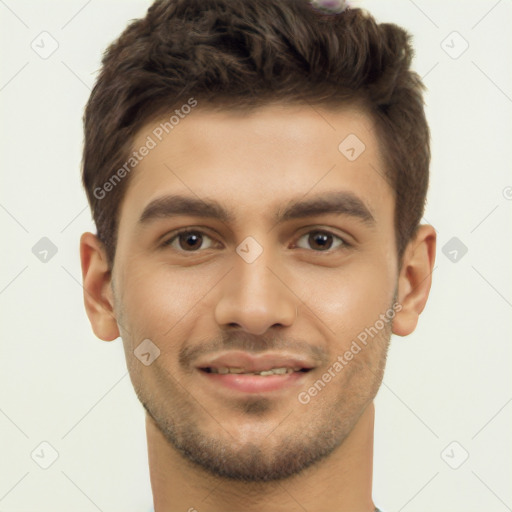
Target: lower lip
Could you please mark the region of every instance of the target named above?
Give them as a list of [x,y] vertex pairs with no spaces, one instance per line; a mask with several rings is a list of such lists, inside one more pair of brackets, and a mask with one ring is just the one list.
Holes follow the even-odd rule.
[[231,389],[247,393],[258,393],[274,391],[297,385],[309,372],[296,372],[280,375],[262,376],[247,374],[220,374],[210,373],[199,370],[201,374],[207,378],[211,383],[221,385]]

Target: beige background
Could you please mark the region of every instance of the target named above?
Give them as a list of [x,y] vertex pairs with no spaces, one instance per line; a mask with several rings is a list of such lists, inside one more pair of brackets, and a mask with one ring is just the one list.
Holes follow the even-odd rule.
[[[93,228],[79,179],[82,137],[81,114],[96,75],[104,47],[122,31],[129,20],[143,15],[151,2],[140,0],[75,0],[42,2],[17,0],[0,0],[0,153],[1,157],[0,220],[3,239],[0,270],[0,512],[81,512],[146,512],[151,504],[143,414],[127,376],[121,342],[103,343],[92,335],[82,304],[78,247],[79,234]],[[398,23],[413,32],[417,55],[414,66],[428,85],[427,110],[433,137],[432,179],[426,218],[438,231],[439,246],[431,299],[414,335],[393,339],[385,381],[377,399],[374,495],[376,503],[388,512],[502,512],[512,509],[512,444],[511,327],[512,295],[511,274],[512,144],[512,77],[509,69],[512,56],[512,3],[508,1],[362,0],[351,4],[367,7],[380,20]],[[45,236],[58,251],[42,263],[31,250]],[[52,449],[59,458],[45,470],[41,466],[51,462]],[[462,257],[460,242],[469,250]]]

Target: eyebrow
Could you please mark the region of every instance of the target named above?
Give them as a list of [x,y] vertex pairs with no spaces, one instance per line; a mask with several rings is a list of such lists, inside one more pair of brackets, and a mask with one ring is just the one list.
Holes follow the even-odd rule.
[[[281,208],[274,214],[273,219],[276,224],[291,220],[329,214],[338,214],[355,218],[369,225],[375,225],[375,218],[361,199],[351,192],[345,191],[327,192],[307,200],[295,199],[289,202],[285,207]],[[216,200],[180,195],[166,195],[151,201],[144,209],[139,219],[139,224],[145,224],[158,219],[180,216],[190,216],[211,218],[227,223],[235,222],[235,216],[232,212],[227,210]]]

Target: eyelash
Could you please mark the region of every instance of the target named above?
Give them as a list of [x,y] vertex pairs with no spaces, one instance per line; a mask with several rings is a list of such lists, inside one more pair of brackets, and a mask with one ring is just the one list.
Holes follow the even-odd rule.
[[[339,240],[341,242],[337,248],[332,248],[322,251],[316,251],[311,249],[312,252],[319,253],[325,253],[329,254],[335,251],[347,249],[353,246],[344,239],[344,238],[328,230],[317,228],[318,229],[313,229],[301,235],[298,240],[300,240],[304,237],[313,233],[315,233],[327,235]],[[212,239],[214,238],[199,229],[188,228],[177,231],[168,239],[162,243],[162,248],[169,247],[176,239],[177,241],[182,234],[199,234]],[[180,248],[175,251],[183,253],[197,253],[201,251],[201,249],[187,251]],[[305,249],[300,247],[299,247],[299,249]]]

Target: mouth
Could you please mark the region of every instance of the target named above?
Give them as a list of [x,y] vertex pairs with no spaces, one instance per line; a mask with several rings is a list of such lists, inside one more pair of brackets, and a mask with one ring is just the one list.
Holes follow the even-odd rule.
[[229,390],[246,393],[260,393],[280,390],[298,385],[314,367],[312,363],[303,359],[282,354],[265,354],[257,357],[241,352],[226,353],[207,362],[201,363],[196,366],[202,376],[207,379],[209,383]]
[[311,369],[307,368],[295,367],[296,368],[285,367],[275,368],[271,368],[267,370],[263,370],[256,372],[247,371],[242,368],[238,367],[207,367],[199,369],[207,373],[226,375],[228,374],[245,375],[257,375],[262,376],[279,375],[283,375],[292,373],[297,372],[307,372]]

